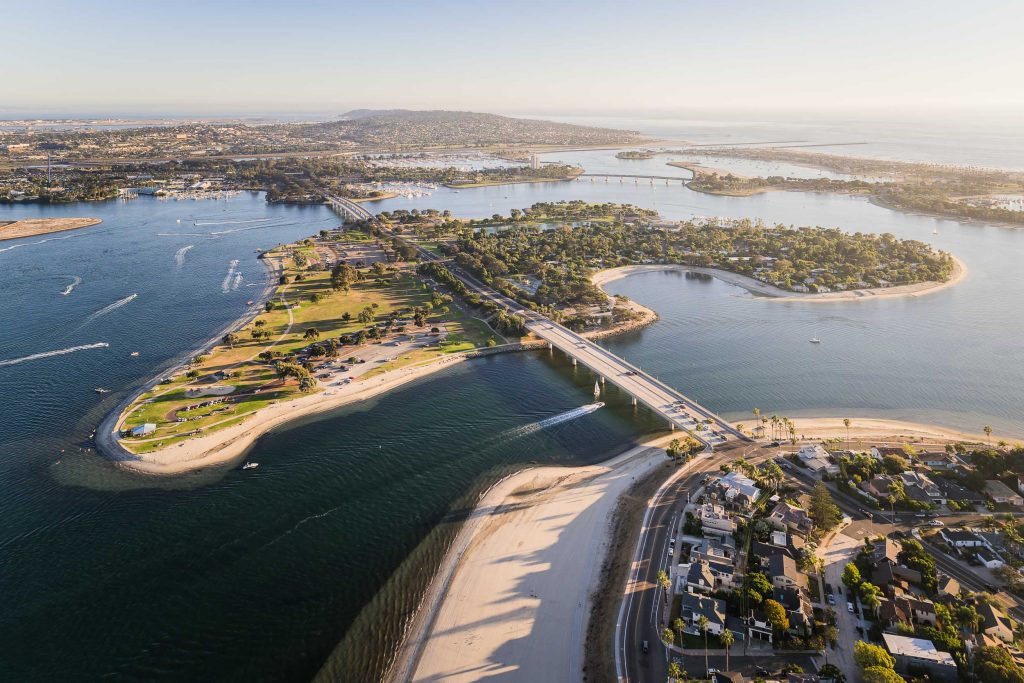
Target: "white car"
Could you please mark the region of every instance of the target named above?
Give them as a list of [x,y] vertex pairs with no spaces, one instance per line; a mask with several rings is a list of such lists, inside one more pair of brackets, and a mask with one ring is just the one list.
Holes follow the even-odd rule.
[[854,614],[855,610],[853,602],[848,602],[847,605],[848,612],[852,614],[853,612]]
[[935,519],[929,522],[930,526],[937,527],[943,527],[944,523],[940,520]]

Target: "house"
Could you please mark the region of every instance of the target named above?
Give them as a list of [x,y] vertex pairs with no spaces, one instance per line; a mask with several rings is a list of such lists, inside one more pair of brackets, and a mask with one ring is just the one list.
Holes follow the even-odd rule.
[[928,477],[924,473],[917,471],[905,472],[900,474],[906,492],[908,496],[915,500],[936,505],[945,505],[946,500],[938,486]]
[[1012,624],[1007,616],[987,602],[976,607],[977,611],[981,617],[980,632],[981,633],[1000,640],[1007,643],[1013,642],[1013,633]]
[[771,557],[769,561],[769,566],[768,575],[773,584],[776,588],[797,587],[802,587],[802,576],[798,570],[795,561],[790,557],[780,554],[776,554]]
[[773,591],[772,598],[781,604],[787,610],[787,617],[790,623],[790,632],[796,635],[807,635],[812,631],[814,622],[813,615],[813,609],[807,592],[803,589],[792,587],[777,588]]
[[742,673],[734,671],[732,672],[716,672],[711,679],[712,683],[744,683],[745,680]]
[[972,505],[984,504],[985,500],[984,496],[976,492],[966,488],[946,478],[937,478],[935,482],[945,498],[949,501],[965,502]]
[[960,583],[946,574],[939,573],[937,576],[936,594],[941,597],[947,596],[952,597],[960,596]]
[[876,475],[869,480],[862,481],[860,487],[863,492],[875,499],[879,501],[889,501],[890,495],[890,487],[895,480],[894,477],[887,475]]
[[152,423],[145,423],[135,427],[130,430],[130,435],[133,437],[144,436],[152,433],[156,431],[156,424]]
[[886,456],[893,456],[908,459],[908,453],[901,447],[872,447],[870,450],[870,456],[877,461],[881,462]]
[[762,641],[773,642],[774,629],[766,617],[761,613],[752,611],[749,616],[746,623],[747,627],[747,636],[752,641]]
[[805,535],[809,533],[813,530],[813,523],[806,510],[782,501],[777,504],[766,520],[773,526],[779,529],[787,529],[798,532]]
[[985,492],[996,504],[1007,504],[1019,507],[1024,505],[1024,497],[1011,489],[1002,482],[998,480],[987,480],[985,484]]
[[880,587],[883,587],[906,580],[907,583],[920,584],[922,579],[921,573],[917,570],[911,569],[905,566],[892,564],[885,562],[880,564],[871,572],[871,582]]
[[713,486],[709,486],[709,493],[714,497],[723,501],[727,504],[743,509],[751,507],[761,494],[760,490],[752,479],[734,470],[721,477]]
[[736,547],[734,539],[730,536],[725,536],[720,538],[716,537],[704,539],[692,546],[690,553],[690,562],[702,560],[710,562],[716,562],[732,564],[735,558]]
[[996,569],[1004,565],[1002,558],[987,547],[976,548],[975,555],[980,562],[988,569]]
[[736,523],[725,510],[724,506],[711,503],[705,503],[699,507],[698,513],[702,526],[704,532],[723,536],[730,535],[736,531]]
[[695,635],[701,635],[699,624],[702,615],[708,619],[707,632],[712,635],[718,635],[722,633],[726,624],[725,604],[723,600],[686,593],[681,596],[680,617],[686,624],[685,632]]
[[797,555],[788,547],[782,547],[775,545],[754,540],[752,541],[748,559],[748,565],[752,566],[757,566],[763,569],[768,568],[771,557],[778,554],[783,555],[795,560]]
[[872,556],[873,565],[877,567],[883,562],[893,565],[899,565],[898,556],[902,549],[902,544],[893,539],[886,538],[880,543],[876,543],[873,547],[873,558]]
[[817,472],[824,470],[831,464],[829,453],[820,445],[816,444],[804,446],[797,452],[797,456],[804,466]]
[[709,563],[702,561],[690,563],[686,576],[685,588],[687,592],[712,592],[715,588],[715,579],[711,571]]
[[905,674],[918,670],[926,670],[931,679],[946,681],[952,683],[957,680],[957,667],[952,655],[947,652],[938,651],[932,641],[884,633],[882,637],[886,648],[895,659],[895,668],[898,673]]
[[708,562],[708,566],[714,579],[716,588],[720,588],[733,589],[739,587],[735,568],[731,562],[713,562]]
[[958,458],[951,454],[943,452],[938,452],[934,453],[925,453],[918,456],[919,461],[933,470],[943,470],[947,471],[957,469],[963,465]]
[[981,547],[985,545],[984,539],[973,531],[968,529],[957,529],[943,528],[940,532],[941,538],[950,545],[956,548],[974,548]]

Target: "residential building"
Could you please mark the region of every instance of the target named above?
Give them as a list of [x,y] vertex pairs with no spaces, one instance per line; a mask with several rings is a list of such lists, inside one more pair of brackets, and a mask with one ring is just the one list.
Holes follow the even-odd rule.
[[940,532],[941,538],[950,545],[956,548],[975,548],[985,546],[985,540],[972,530],[966,529],[957,529],[943,528]]
[[802,587],[803,583],[802,579],[802,575],[797,568],[796,563],[793,558],[780,554],[776,554],[771,557],[769,563],[768,577],[776,588],[796,587]]
[[881,462],[885,456],[893,456],[908,459],[908,455],[902,447],[872,447],[870,450],[870,456],[877,461]]
[[748,561],[748,566],[764,569],[768,568],[771,557],[777,554],[784,555],[795,560],[797,555],[788,547],[781,547],[773,544],[752,540]]
[[790,632],[796,635],[807,635],[812,631],[814,622],[813,615],[813,608],[807,593],[803,588],[789,587],[777,588],[773,591],[772,598],[781,604],[787,610],[787,617],[790,623]]
[[1007,643],[1013,642],[1013,634],[1012,623],[1004,614],[987,602],[977,606],[977,611],[982,619],[979,629],[981,633]]
[[965,502],[972,505],[983,504],[986,500],[983,495],[962,486],[947,478],[935,478],[935,483],[947,501],[956,501],[960,503]]
[[686,592],[698,592],[709,593],[715,589],[715,579],[711,571],[709,563],[701,561],[691,563],[685,575],[686,577],[685,584]]
[[997,554],[987,547],[976,548],[975,555],[980,562],[988,569],[996,569],[1004,565],[1002,558]]
[[726,613],[725,604],[723,600],[687,593],[681,596],[680,618],[686,623],[685,631],[694,635],[701,635],[699,624],[701,615],[708,619],[707,632],[712,635],[718,635],[722,633],[726,624]]
[[736,471],[732,471],[721,477],[712,485],[708,485],[708,491],[713,498],[741,509],[747,509],[751,507],[761,494],[760,490],[752,479]]
[[692,546],[690,553],[690,562],[703,560],[710,562],[716,562],[732,564],[735,558],[735,540],[730,536],[705,538]]
[[725,510],[724,506],[711,503],[705,503],[699,507],[698,514],[705,534],[730,535],[736,531],[736,523]]
[[1024,498],[1018,493],[1014,491],[1002,482],[998,480],[987,480],[985,486],[985,492],[996,504],[1007,504],[1019,507],[1024,505]]
[[817,472],[825,470],[831,463],[830,455],[820,444],[803,446],[796,455],[805,466]]
[[905,472],[900,474],[906,492],[908,496],[915,500],[936,505],[945,505],[946,500],[938,486],[928,477],[924,473],[917,471]]
[[932,469],[939,470],[955,470],[962,466],[961,461],[954,455],[943,452],[937,452],[935,453],[925,453],[918,456],[919,461]]
[[787,529],[798,532],[802,534],[809,534],[813,529],[813,522],[805,509],[787,503],[781,500],[775,507],[769,515],[767,521],[776,528],[781,529]]
[[888,502],[890,498],[890,486],[895,481],[895,477],[888,475],[876,475],[869,480],[861,482],[860,487],[863,492],[878,501],[884,502]]
[[958,581],[945,574],[939,573],[937,576],[937,581],[936,594],[941,597],[949,596],[950,597],[957,597],[960,593],[960,585]]
[[957,680],[957,668],[951,653],[938,651],[932,641],[884,633],[883,638],[886,647],[895,659],[895,668],[898,673],[909,674],[913,671],[924,670],[928,672],[930,678],[952,683]]

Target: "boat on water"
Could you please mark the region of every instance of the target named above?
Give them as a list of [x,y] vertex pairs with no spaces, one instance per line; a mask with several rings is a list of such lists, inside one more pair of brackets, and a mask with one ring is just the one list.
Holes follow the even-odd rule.
[[594,409],[596,409],[604,407],[605,403],[603,402],[596,402],[592,404],[591,404]]
[[258,467],[259,465],[258,463],[247,461],[242,467],[241,469],[244,470],[254,469]]
[[594,389],[594,395],[595,399],[599,397],[601,392],[599,384],[596,380],[595,382]]
[[246,303],[246,304],[251,306],[252,304],[253,306],[254,302],[253,300],[248,300]]
[[99,387],[94,389],[95,392],[101,394],[109,393],[112,390],[105,388]]
[[813,344],[820,344],[821,340],[815,336],[808,341]]
[[130,353],[131,358],[132,357],[137,357],[141,354],[137,351],[134,351]]
[[932,235],[938,235],[939,233],[939,232],[936,227],[936,229],[933,229]]

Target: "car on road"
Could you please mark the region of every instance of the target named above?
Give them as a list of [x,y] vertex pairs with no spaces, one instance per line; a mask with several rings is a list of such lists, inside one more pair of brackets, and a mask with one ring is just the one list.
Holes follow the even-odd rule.
[[925,518],[927,517],[926,513],[918,513],[914,515],[916,516],[914,517],[921,518]]
[[935,527],[943,527],[944,523],[940,520],[934,519],[929,522],[929,525]]
[[835,597],[832,593],[827,595],[827,600],[830,605],[835,605],[836,603]]
[[706,678],[710,678],[716,674],[719,673],[719,670],[715,668],[708,668]]
[[645,639],[642,644],[642,652],[646,654],[647,653],[649,652],[649,642]]
[[848,602],[847,605],[847,609],[849,613],[854,614],[855,610],[853,602]]

